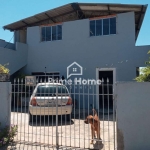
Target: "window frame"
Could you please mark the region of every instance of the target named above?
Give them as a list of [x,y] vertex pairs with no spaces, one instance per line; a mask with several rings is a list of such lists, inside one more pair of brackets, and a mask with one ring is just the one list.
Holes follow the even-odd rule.
[[[117,33],[117,17],[116,16],[112,16],[110,17],[101,17],[93,19],[94,18],[89,19],[89,36],[92,37],[106,36],[111,35],[116,35]],[[116,33],[114,34],[110,34],[110,20],[111,18],[115,18],[116,20]],[[109,19],[109,34],[104,35],[103,32],[104,34],[103,29],[103,20],[105,19]],[[96,22],[97,20],[101,20],[102,22],[101,28],[102,32],[102,34],[101,35],[97,35],[96,30]],[[90,30],[91,32],[90,28],[91,30],[90,26],[90,22],[93,21],[95,21],[95,32],[93,36],[90,35]]]
[[[111,17],[109,19],[109,24],[110,22],[110,20],[111,18],[115,18],[116,19],[115,22],[116,26],[115,30],[116,32],[115,34],[109,34],[112,35],[116,35],[117,33],[117,21],[117,17]],[[110,31],[110,25],[109,26],[109,33]]]
[[[61,41],[63,39],[62,32],[62,24],[54,24],[56,25],[42,26],[40,27],[40,31],[41,29],[40,34],[41,38],[40,39],[41,42],[48,42],[57,41]],[[46,40],[46,28],[47,28],[50,27],[51,29],[51,39],[50,40]],[[55,26],[56,28],[56,40],[52,40],[52,27]],[[61,26],[61,39],[58,39],[58,34],[57,36],[58,32],[57,29],[58,31],[58,27],[56,26]],[[45,34],[44,39],[42,36],[42,28],[45,28]],[[42,40],[43,39],[45,40]]]

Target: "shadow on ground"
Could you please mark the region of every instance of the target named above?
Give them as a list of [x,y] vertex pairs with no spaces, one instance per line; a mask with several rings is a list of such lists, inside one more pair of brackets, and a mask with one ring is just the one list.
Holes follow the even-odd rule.
[[[37,116],[35,120],[34,121],[29,123],[30,126],[56,126],[56,116]],[[66,116],[58,116],[58,126],[63,126],[70,125],[74,124],[74,121],[70,120],[68,121],[66,118]]]
[[93,146],[94,150],[99,150],[103,149],[103,145],[104,146],[102,142],[103,141],[96,141],[95,145],[94,143]]

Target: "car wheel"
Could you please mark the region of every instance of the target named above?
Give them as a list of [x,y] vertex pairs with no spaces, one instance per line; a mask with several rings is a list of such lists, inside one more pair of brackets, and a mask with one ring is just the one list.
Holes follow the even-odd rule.
[[29,113],[29,123],[33,122],[35,120],[35,116],[33,115],[31,115],[30,111]]
[[72,115],[68,114],[66,116],[67,121],[70,121],[71,120],[71,116]]

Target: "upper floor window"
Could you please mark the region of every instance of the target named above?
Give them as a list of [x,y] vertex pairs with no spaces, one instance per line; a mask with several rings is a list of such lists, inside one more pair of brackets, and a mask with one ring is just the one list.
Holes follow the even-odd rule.
[[95,20],[91,20],[90,23],[90,36],[96,36],[107,35],[116,34],[116,17],[112,17],[114,18],[108,18]]
[[62,25],[54,25],[56,26],[52,26],[42,27],[41,30],[41,40],[44,41],[49,41],[62,40]]

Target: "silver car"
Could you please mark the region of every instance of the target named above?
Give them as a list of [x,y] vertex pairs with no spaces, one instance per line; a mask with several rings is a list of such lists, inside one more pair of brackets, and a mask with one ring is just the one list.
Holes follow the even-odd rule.
[[32,119],[35,119],[35,116],[56,115],[56,104],[58,104],[58,115],[65,115],[67,116],[67,120],[69,120],[71,112],[72,112],[72,98],[71,100],[70,94],[66,86],[62,84],[58,83],[38,83],[35,88],[31,96],[29,103],[29,120],[30,122],[34,120]]

